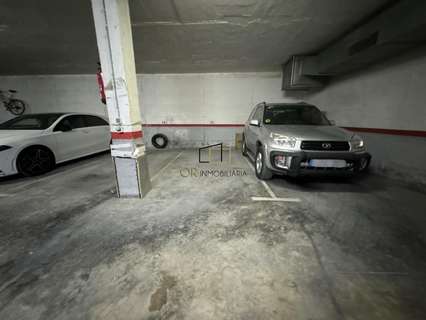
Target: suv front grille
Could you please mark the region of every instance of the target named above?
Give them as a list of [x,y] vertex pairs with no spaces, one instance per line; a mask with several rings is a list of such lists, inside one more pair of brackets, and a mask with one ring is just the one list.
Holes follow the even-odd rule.
[[349,142],[345,141],[302,141],[301,145],[301,149],[303,150],[318,151],[349,151],[350,147]]

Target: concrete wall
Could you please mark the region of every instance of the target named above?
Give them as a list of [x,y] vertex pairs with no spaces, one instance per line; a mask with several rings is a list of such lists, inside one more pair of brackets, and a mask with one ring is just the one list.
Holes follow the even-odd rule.
[[[325,89],[308,95],[302,92],[290,95],[281,91],[281,75],[277,73],[250,73],[155,75],[146,74],[138,76],[142,118],[144,123],[155,124],[243,124],[254,104],[263,101],[291,101],[306,100],[317,105],[341,126],[417,130],[426,130],[426,91],[424,87],[426,80],[426,49],[424,48],[355,74],[335,79]],[[0,88],[5,89],[13,88],[19,91],[18,97],[29,102],[29,112],[67,111],[83,111],[101,114],[105,114],[105,107],[99,101],[97,83],[94,75],[36,76],[0,77]],[[410,176],[421,177],[425,182],[426,139],[422,138],[364,134],[368,146],[373,155],[375,167],[393,174],[409,173]],[[188,147],[220,142],[233,143],[236,132],[240,132],[241,128],[232,126],[225,128],[205,127],[201,128],[183,127],[178,128],[146,127],[144,131],[149,146],[151,136],[158,132],[167,134],[175,147]],[[10,118],[9,114],[0,108],[0,122]]]
[[240,124],[245,122],[249,113],[255,104],[264,101],[278,102],[287,100],[292,101],[281,90],[281,73],[239,73],[235,74],[203,74],[159,75],[140,75],[139,84],[142,100],[142,114],[146,123],[201,123],[210,124],[215,123],[230,124]]
[[[411,130],[426,131],[426,47],[415,51],[357,73],[334,79],[327,87],[318,92],[305,97],[308,101],[317,105],[328,113],[329,118],[335,120],[338,126]],[[362,134],[365,138],[366,142],[374,157],[374,166],[383,171],[397,175],[406,173],[421,180],[426,181],[426,138],[376,134]]]
[[[255,104],[264,101],[295,101],[298,97],[287,97],[281,90],[281,73],[253,73],[154,75],[138,75],[138,85],[140,97],[142,119],[145,124],[240,124],[244,123]],[[55,111],[78,112],[82,111],[100,114],[105,114],[105,106],[99,102],[97,84],[95,76],[91,75],[68,76],[26,76],[0,77],[0,89],[15,89],[19,91],[18,97],[27,101],[29,106],[29,112],[47,112]],[[166,128],[146,127],[144,131],[148,145],[153,134],[160,132],[165,133],[169,136],[173,146],[196,146],[219,142],[232,143],[235,138],[235,133],[241,131],[241,128],[231,126],[227,128]],[[0,121],[4,121],[12,117],[9,113],[0,108]]]
[[[303,97],[288,97],[281,90],[281,73],[230,73],[228,74],[197,74],[163,75],[140,75],[139,80],[139,89],[141,93],[142,108],[142,116],[144,123],[158,124],[243,124],[254,106],[258,103],[264,101],[277,102],[298,100]],[[174,128],[154,127],[144,129],[148,143],[153,134],[159,132],[167,134],[175,146],[197,146],[221,142],[233,144],[235,140],[235,133],[243,130],[238,127],[217,128],[212,127],[196,128]]]
[[[100,101],[98,97],[98,88],[95,76],[87,75],[68,75],[64,76],[14,76],[0,77],[0,89],[4,90],[13,89],[18,90],[17,97],[23,100],[27,103],[28,111],[25,113],[58,112],[87,112],[104,115],[106,114],[106,108]],[[0,108],[0,123],[13,117],[10,113],[6,112],[2,105]]]

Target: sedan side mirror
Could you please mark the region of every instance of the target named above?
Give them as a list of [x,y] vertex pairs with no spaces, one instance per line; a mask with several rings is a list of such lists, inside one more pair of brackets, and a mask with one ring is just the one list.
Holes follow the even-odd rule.
[[336,121],[334,120],[329,120],[330,124],[334,126],[336,125]]
[[250,120],[250,124],[251,126],[255,126],[259,127],[260,125],[260,124],[259,120]]

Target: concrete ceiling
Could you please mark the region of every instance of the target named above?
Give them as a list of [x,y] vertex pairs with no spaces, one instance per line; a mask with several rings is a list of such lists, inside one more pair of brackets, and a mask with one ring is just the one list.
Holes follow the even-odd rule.
[[[156,73],[260,71],[278,70],[290,55],[314,52],[340,36],[364,18],[385,4],[387,0],[192,0],[130,0],[137,72]],[[0,74],[62,74],[95,73],[98,58],[96,42],[89,0],[62,1],[58,0],[29,1],[24,0],[0,0]]]

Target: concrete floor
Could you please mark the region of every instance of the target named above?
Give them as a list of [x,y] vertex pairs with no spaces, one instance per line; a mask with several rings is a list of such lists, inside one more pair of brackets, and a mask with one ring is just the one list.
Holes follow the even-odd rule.
[[[237,153],[233,154],[232,164],[205,165],[201,168],[242,168],[247,175],[232,177],[182,177],[186,168],[200,167],[196,150],[155,152],[149,155],[153,189],[144,200],[118,200],[111,191],[114,187],[110,157],[106,154],[64,165],[48,175],[38,178],[13,178],[0,181],[0,319],[288,319],[426,319],[426,198],[424,190],[372,175],[349,180],[305,180],[299,181],[277,178],[264,185],[256,179],[248,162]],[[278,197],[298,198],[301,202],[253,202],[251,196],[270,197],[271,192]]]

